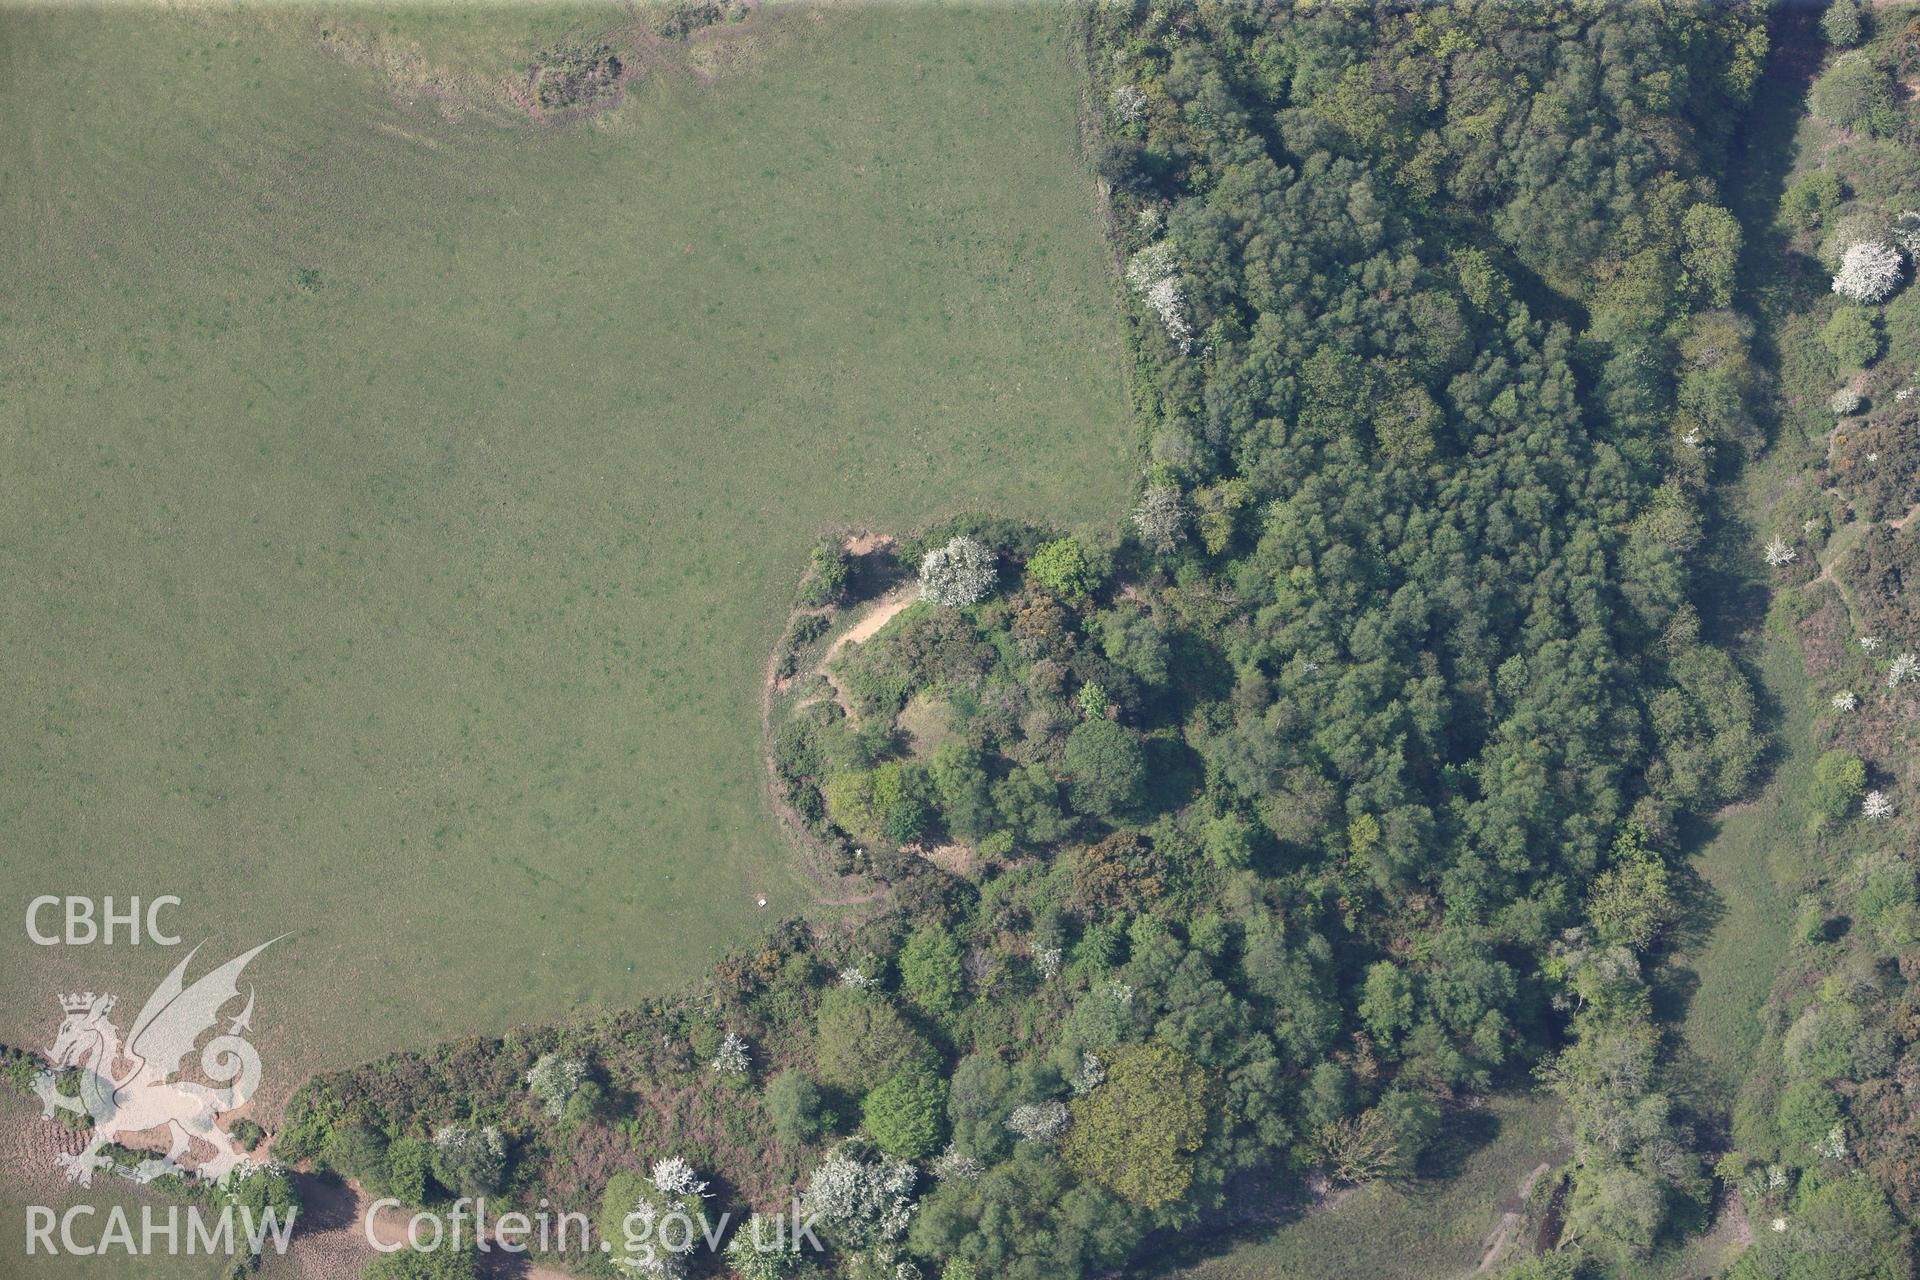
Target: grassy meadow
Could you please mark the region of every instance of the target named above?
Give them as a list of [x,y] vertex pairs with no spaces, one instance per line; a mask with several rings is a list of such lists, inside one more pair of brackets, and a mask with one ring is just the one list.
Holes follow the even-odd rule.
[[1077,79],[1059,11],[856,7],[763,12],[723,55],[649,69],[613,111],[566,127],[536,127],[487,88],[560,33],[609,27],[625,10],[245,10],[0,9],[0,441],[7,461],[0,539],[5,679],[0,686],[0,894],[16,924],[0,934],[0,1040],[32,1045],[52,1038],[57,989],[113,989],[136,1002],[181,953],[146,947],[35,948],[16,922],[32,894],[179,895],[170,923],[215,960],[289,932],[253,969],[269,1094],[282,1095],[310,1068],[672,990],[772,919],[809,905],[763,795],[758,686],[809,543],[832,523],[901,530],[965,507],[1082,521],[1123,504],[1132,467],[1121,348],[1091,182],[1077,156]]
[[1346,1280],[1363,1275],[1374,1280],[1439,1280],[1472,1274],[1484,1255],[1488,1238],[1529,1172],[1542,1162],[1565,1156],[1554,1147],[1557,1101],[1548,1096],[1503,1095],[1492,1098],[1484,1109],[1451,1119],[1447,1138],[1427,1160],[1426,1177],[1406,1188],[1354,1191],[1332,1207],[1184,1269],[1149,1273],[1165,1280]]

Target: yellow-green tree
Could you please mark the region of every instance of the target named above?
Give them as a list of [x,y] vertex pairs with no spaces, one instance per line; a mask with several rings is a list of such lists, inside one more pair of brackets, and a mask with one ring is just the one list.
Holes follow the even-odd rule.
[[1114,1060],[1103,1084],[1072,1102],[1073,1123],[1062,1149],[1063,1158],[1077,1173],[1136,1205],[1153,1209],[1182,1199],[1192,1182],[1195,1156],[1206,1130],[1210,1084],[1204,1071],[1184,1055],[1166,1045],[1151,1043],[1128,1049]]

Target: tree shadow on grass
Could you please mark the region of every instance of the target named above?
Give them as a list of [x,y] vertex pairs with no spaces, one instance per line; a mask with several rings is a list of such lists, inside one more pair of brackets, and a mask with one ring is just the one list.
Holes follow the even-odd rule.
[[1181,1232],[1162,1231],[1152,1234],[1135,1253],[1138,1261],[1121,1273],[1130,1280],[1162,1280],[1210,1259],[1222,1257],[1243,1246],[1255,1244],[1321,1213],[1336,1212],[1349,1197],[1379,1195],[1417,1206],[1436,1204],[1451,1182],[1465,1171],[1473,1157],[1500,1138],[1504,1120],[1494,1108],[1483,1106],[1458,1106],[1445,1109],[1435,1143],[1420,1157],[1414,1179],[1364,1188],[1343,1188],[1326,1197],[1314,1196],[1300,1180],[1283,1175],[1247,1174],[1229,1183],[1225,1208],[1202,1223]]

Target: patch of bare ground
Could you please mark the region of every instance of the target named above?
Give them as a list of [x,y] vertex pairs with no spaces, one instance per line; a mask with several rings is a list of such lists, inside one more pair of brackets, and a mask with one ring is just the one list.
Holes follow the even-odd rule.
[[931,847],[917,848],[919,855],[952,875],[964,878],[972,876],[979,868],[981,864],[974,849],[962,843],[947,843]]
[[877,634],[895,617],[915,602],[918,596],[913,588],[906,586],[874,603],[856,623],[832,642],[822,663],[822,674],[826,674],[825,665],[846,645],[863,643]]
[[[301,1198],[300,1222],[284,1260],[270,1263],[262,1270],[269,1280],[286,1275],[304,1280],[354,1280],[377,1255],[372,1240],[383,1246],[406,1246],[409,1212],[388,1206],[368,1217],[373,1202],[356,1184],[300,1173],[295,1175]],[[488,1280],[572,1280],[568,1273],[496,1247],[481,1254],[480,1274]]]
[[374,33],[334,17],[321,24],[316,37],[322,51],[346,65],[368,68],[378,76],[394,99],[407,106],[428,108],[443,119],[456,122],[489,109],[504,110],[498,87],[488,77],[434,63],[417,44]]
[[1512,1195],[1502,1204],[1500,1216],[1483,1241],[1483,1254],[1480,1262],[1471,1275],[1486,1275],[1503,1263],[1524,1240],[1528,1201],[1539,1179],[1552,1169],[1552,1161],[1542,1161],[1524,1176]]

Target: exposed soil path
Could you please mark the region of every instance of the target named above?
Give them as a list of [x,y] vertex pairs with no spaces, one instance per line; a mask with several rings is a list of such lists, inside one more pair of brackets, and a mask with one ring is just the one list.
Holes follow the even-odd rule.
[[[781,677],[781,648],[778,644],[767,660],[763,676],[761,715],[762,754],[768,800],[801,855],[800,868],[813,887],[816,904],[832,907],[855,907],[882,901],[889,892],[885,885],[875,885],[861,877],[837,874],[827,869],[825,855],[788,799],[777,770],[773,750],[773,715],[776,698],[801,676]],[[829,660],[847,643],[860,643],[875,634],[916,598],[910,590],[903,588],[885,595],[848,632],[835,639],[811,673],[826,677],[843,710],[851,711],[845,693],[825,670]],[[895,540],[886,535],[860,534],[846,538],[842,547],[850,556],[865,557],[889,552]],[[799,606],[792,611],[781,633],[783,640],[803,616],[834,617],[836,610]]]
[[1525,1175],[1511,1196],[1503,1203],[1500,1217],[1485,1239],[1483,1255],[1479,1264],[1470,1275],[1486,1275],[1503,1262],[1514,1249],[1524,1241],[1524,1228],[1527,1202],[1538,1180],[1552,1168],[1552,1161],[1542,1161]]

